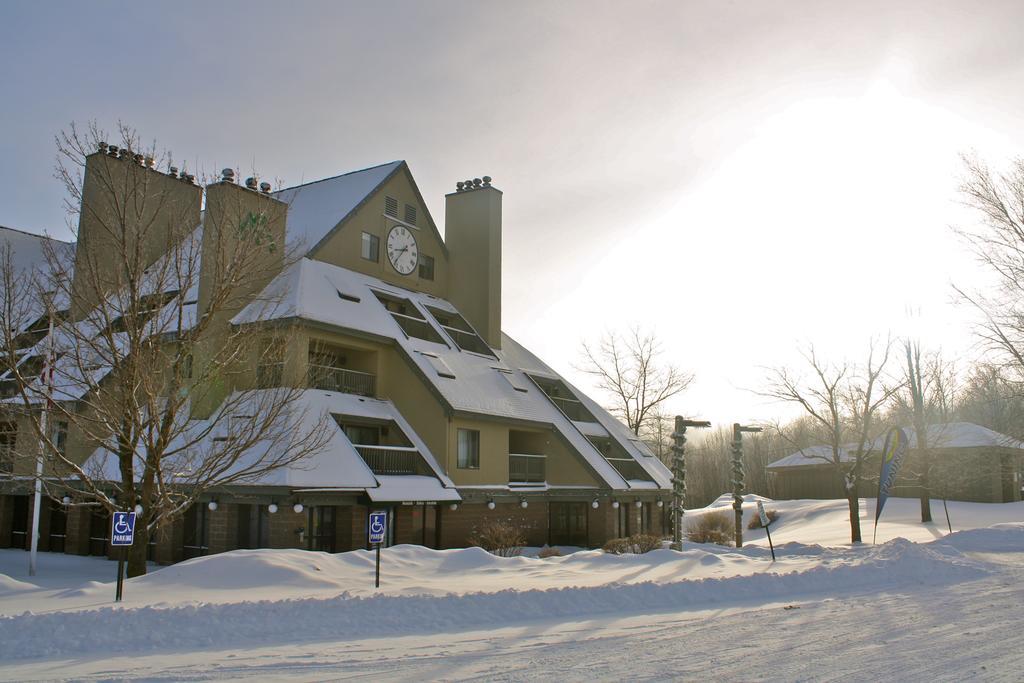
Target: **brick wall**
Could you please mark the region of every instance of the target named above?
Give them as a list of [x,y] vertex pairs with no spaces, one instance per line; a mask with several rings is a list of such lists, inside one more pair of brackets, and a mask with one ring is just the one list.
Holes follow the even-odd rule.
[[484,502],[461,505],[454,512],[447,507],[441,507],[440,524],[440,548],[466,547],[471,545],[470,538],[475,530],[484,522],[489,520],[509,522],[516,525],[523,531],[527,544],[533,546],[542,546],[548,542],[548,506],[546,502],[531,502],[528,508],[522,509],[518,503],[498,503],[494,510],[489,510]]
[[89,526],[91,514],[90,508],[83,506],[72,506],[68,508],[67,519],[67,536],[65,542],[65,554],[87,555],[89,550]]
[[237,549],[238,519],[238,506],[234,504],[219,504],[217,510],[207,511],[208,531],[208,553],[213,554]]
[[266,547],[279,549],[290,548],[306,548],[305,534],[300,538],[297,529],[307,529],[307,511],[296,513],[290,505],[280,504],[277,512],[269,515],[269,542]]

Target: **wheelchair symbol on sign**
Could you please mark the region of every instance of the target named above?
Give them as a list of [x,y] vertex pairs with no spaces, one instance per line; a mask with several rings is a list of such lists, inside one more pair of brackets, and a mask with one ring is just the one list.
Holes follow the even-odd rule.
[[383,511],[372,512],[369,517],[369,542],[372,544],[379,544],[384,542],[387,528],[387,512]]
[[126,534],[130,531],[130,527],[125,516],[121,516],[115,524],[115,532],[118,534]]

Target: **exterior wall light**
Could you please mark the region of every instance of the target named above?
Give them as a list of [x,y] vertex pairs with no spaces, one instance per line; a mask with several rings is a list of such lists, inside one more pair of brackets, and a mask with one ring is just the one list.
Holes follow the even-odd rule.
[[141,504],[137,504],[134,508],[134,513],[135,511],[136,515],[141,516],[143,512],[143,507]]
[[613,509],[617,509],[621,506],[620,505],[619,501],[616,500],[612,502],[612,505]]
[[592,508],[597,509],[599,508],[599,503],[598,499],[595,498],[592,502],[591,504]]
[[521,499],[520,504],[521,508],[526,509],[528,506],[528,501],[525,498]]
[[208,509],[211,511],[215,511],[217,510],[219,506],[217,502],[218,501],[212,500],[208,503]]
[[641,508],[643,504],[642,501],[638,500],[634,503],[637,508]]
[[664,504],[664,502],[663,501],[659,499],[657,502],[657,507],[662,508]]
[[292,508],[295,513],[302,513],[304,509],[304,506],[300,503],[295,503]]
[[487,504],[488,509],[490,510],[494,510],[496,506],[494,501],[493,500],[489,500]]
[[268,512],[271,514],[277,513],[278,509],[278,507],[276,503],[272,503],[268,505]]
[[71,499],[69,496],[65,495],[62,499],[62,503],[65,507],[66,506],[70,505],[71,501]]
[[454,512],[458,510],[458,506],[459,507],[457,503],[452,503],[449,505],[449,509]]

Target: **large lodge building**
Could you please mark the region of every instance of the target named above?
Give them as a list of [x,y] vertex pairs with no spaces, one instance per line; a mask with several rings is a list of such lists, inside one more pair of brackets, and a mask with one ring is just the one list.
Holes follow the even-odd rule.
[[[271,193],[253,183],[236,184],[230,174],[202,189],[191,180],[146,167],[153,189],[180,194],[198,234],[219,202],[272,201],[286,211],[281,228],[285,243],[301,245],[304,256],[271,277],[267,286],[226,325],[287,325],[292,331],[285,346],[236,379],[239,388],[285,384],[303,387],[302,401],[310,411],[331,417],[328,445],[308,461],[267,474],[261,480],[210,490],[184,514],[152,535],[149,558],[162,563],[241,548],[300,548],[338,552],[365,547],[367,512],[387,509],[391,519],[389,544],[412,543],[441,549],[468,545],[473,530],[487,519],[507,520],[522,528],[529,544],[592,546],[642,530],[661,534],[668,526],[671,473],[630,430],[501,330],[502,193],[486,177],[462,183],[446,197],[443,239],[405,162],[397,161]],[[0,547],[28,547],[31,532],[33,437],[13,416],[0,423]],[[43,500],[38,547],[49,552],[108,555],[109,517],[100,507],[76,504],[50,498]],[[43,237],[0,228],[22,266],[39,258]],[[100,165],[138,163],[130,157],[101,150],[86,158],[85,190]],[[84,210],[73,250],[99,238]],[[254,301],[276,296],[281,303],[269,309]],[[37,333],[28,337],[38,350],[46,341]],[[29,362],[41,352],[27,348],[22,356]],[[146,245],[154,260],[161,255],[158,245]],[[81,460],[99,456],[85,445]],[[76,444],[73,433],[60,443]]]

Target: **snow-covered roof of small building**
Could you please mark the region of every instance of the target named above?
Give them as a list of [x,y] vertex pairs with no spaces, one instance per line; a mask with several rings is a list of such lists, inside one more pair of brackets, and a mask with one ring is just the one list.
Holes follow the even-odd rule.
[[[459,312],[448,301],[423,293],[402,289],[377,278],[316,260],[302,259],[272,281],[258,299],[278,302],[271,311],[258,302],[246,307],[231,321],[237,325],[292,317],[333,326],[396,344],[453,411],[533,422],[550,425],[583,456],[592,470],[613,489],[634,489],[586,438],[596,430],[611,434],[661,488],[671,487],[671,476],[667,468],[627,428],[579,390],[564,382],[598,421],[582,430],[550,402],[529,375],[562,379],[554,371],[505,334],[502,338],[502,349],[493,350],[493,356],[461,350],[429,312],[428,307],[451,313]],[[408,336],[374,293],[401,298],[410,302],[442,342],[435,342]]]
[[0,226],[0,244],[9,245],[12,251],[12,260],[16,267],[23,268],[43,268],[46,264],[45,245],[49,244],[53,248],[69,256],[75,252],[75,244],[57,240],[48,236],[35,234],[11,228]]
[[[1024,449],[1024,442],[994,431],[983,426],[967,422],[926,425],[926,436],[928,448],[939,449],[985,448],[995,448]],[[791,454],[768,465],[767,469],[782,469],[800,467],[827,465],[833,458],[832,449],[828,446],[811,446]],[[913,449],[918,448],[916,431],[911,427],[904,426],[903,428],[908,437],[908,448]],[[839,450],[840,462],[849,462],[852,457],[850,452],[855,446],[848,444]],[[884,434],[871,444],[872,450],[879,451],[884,447]]]
[[289,243],[302,245],[302,253],[311,253],[325,237],[384,182],[405,163],[400,160],[285,189],[272,194],[275,198],[288,204],[287,239]]
[[[819,446],[806,447],[768,465],[766,469],[781,469],[799,467],[828,465],[833,462],[835,457],[831,446]],[[839,447],[838,454],[839,462],[850,462],[852,458],[851,454],[846,449],[852,446]]]

